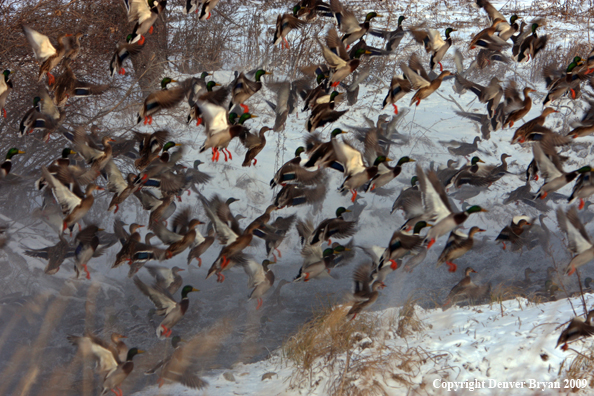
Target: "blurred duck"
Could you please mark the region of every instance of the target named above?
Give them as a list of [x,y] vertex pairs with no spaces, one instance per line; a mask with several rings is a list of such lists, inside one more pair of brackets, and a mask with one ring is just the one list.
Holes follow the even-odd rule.
[[456,272],[458,266],[452,261],[461,257],[473,248],[474,244],[474,237],[476,233],[487,231],[475,226],[469,230],[468,235],[466,235],[459,230],[455,230],[450,233],[448,240],[443,250],[438,259],[436,267],[438,267],[445,262],[449,267],[448,272]]

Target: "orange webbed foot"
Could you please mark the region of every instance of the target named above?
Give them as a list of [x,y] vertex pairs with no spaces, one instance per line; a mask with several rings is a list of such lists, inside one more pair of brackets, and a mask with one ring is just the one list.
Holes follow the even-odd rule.
[[430,249],[435,242],[435,239],[431,239],[427,246],[427,249]]
[[53,85],[55,82],[55,77],[49,72],[47,72],[48,80],[49,85]]
[[142,46],[143,45],[145,41],[145,37],[141,35],[141,38],[138,42],[138,44]]
[[154,30],[154,28],[152,25],[149,30],[149,34],[152,34]]
[[249,108],[248,106],[244,104],[240,104],[240,106],[244,111],[244,113],[248,113],[249,112]]
[[[282,255],[279,249],[277,248],[275,248],[275,249],[278,254],[279,258],[282,258]],[[275,260],[276,262],[276,257]]]
[[393,104],[394,110],[394,114],[396,114],[397,116],[398,112],[398,108],[396,104]]
[[3,112],[3,117],[6,118],[7,118],[7,114],[6,109],[3,108],[2,110]]

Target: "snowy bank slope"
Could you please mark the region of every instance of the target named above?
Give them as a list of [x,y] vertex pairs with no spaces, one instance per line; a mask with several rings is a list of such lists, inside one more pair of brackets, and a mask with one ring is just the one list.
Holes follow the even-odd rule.
[[[571,392],[564,381],[573,358],[591,348],[591,341],[572,343],[567,353],[555,348],[558,337],[567,320],[572,317],[572,304],[578,313],[584,312],[579,298],[535,305],[522,298],[498,304],[459,308],[423,310],[416,305],[415,314],[422,322],[424,330],[403,334],[402,327],[396,325],[401,309],[396,308],[370,314],[365,319],[382,321],[383,327],[372,339],[363,334],[349,354],[349,370],[344,377],[343,389],[348,389],[357,394],[384,394],[389,395],[420,394],[447,394],[449,385],[454,394],[508,394],[513,387],[513,394],[530,395],[537,390],[544,395]],[[331,395],[333,382],[342,378],[346,353],[338,357],[334,371],[313,371],[310,378],[302,378],[295,374],[295,366],[278,350],[271,359],[252,364],[239,364],[229,371],[222,371],[216,376],[206,377],[210,384],[202,395]],[[160,388],[152,386],[134,396],[196,394],[191,390],[175,385],[167,385]],[[467,386],[477,383],[486,388],[456,389],[456,384]],[[585,295],[586,304],[592,304],[594,295]],[[353,370],[361,366],[373,367],[373,370]],[[580,392],[590,392],[588,387]]]

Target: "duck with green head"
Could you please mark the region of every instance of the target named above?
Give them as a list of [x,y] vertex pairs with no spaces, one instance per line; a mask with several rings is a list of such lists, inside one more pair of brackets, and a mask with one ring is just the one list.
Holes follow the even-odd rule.
[[382,162],[382,165],[379,165],[379,172],[371,179],[367,189],[371,188],[371,192],[376,188],[385,186],[400,174],[402,170],[402,165],[409,163],[415,162],[415,160],[407,156],[402,156],[398,161],[396,166],[391,167],[387,164],[388,160]]
[[249,80],[242,71],[231,85],[232,98],[229,105],[230,110],[234,105],[238,105],[243,108],[245,113],[249,113],[249,107],[243,103],[246,101],[256,93],[261,90],[262,86],[261,78],[265,75],[273,74],[272,73],[259,68],[255,73],[255,81]]
[[316,104],[306,122],[306,129],[310,132],[314,132],[317,128],[322,127],[337,120],[349,110],[338,111],[334,110],[336,98],[343,94],[336,91],[334,91],[330,94],[329,103],[324,103]]
[[232,159],[232,154],[227,148],[232,139],[241,135],[241,134],[249,132],[247,128],[242,124],[249,119],[256,118],[258,116],[246,112],[241,115],[236,125],[229,125],[224,129],[211,135],[209,135],[201,147],[199,152],[203,153],[206,149],[211,148],[213,153],[212,158],[213,162],[218,162],[220,155],[221,150],[224,154],[225,162]]
[[67,338],[70,343],[83,351],[83,356],[88,356],[89,352],[92,353],[97,360],[97,366],[103,379],[101,396],[111,390],[116,396],[122,396],[123,393],[119,387],[134,369],[133,358],[137,355],[146,352],[135,347],[129,349],[124,360],[120,360],[118,349],[90,332],[82,336],[78,336],[68,335]]
[[191,79],[187,79],[181,82],[176,86],[172,88],[166,89],[167,85],[176,80],[172,80],[167,77],[161,81],[162,89],[148,95],[137,115],[137,123],[140,123],[144,118],[144,124],[152,125],[152,116],[162,110],[176,107],[186,96],[191,89],[192,88]]
[[197,102],[202,94],[204,94],[204,89],[208,92],[213,92],[213,88],[222,85],[212,80],[205,83],[202,77],[206,74],[207,76],[212,74],[203,72],[201,76],[195,84],[193,88],[193,94],[188,95],[188,102],[190,106],[190,111],[187,118],[188,125],[192,120],[196,119],[196,126],[201,125],[203,121],[202,116],[202,111],[197,104]]
[[12,159],[15,155],[20,154],[25,154],[25,152],[16,148],[13,148],[9,149],[6,155],[5,160],[0,167],[0,179],[2,179],[6,177],[10,172],[12,168]]
[[475,234],[481,232],[487,231],[475,226],[469,230],[467,235],[459,230],[455,230],[451,232],[444,248],[438,259],[436,267],[438,267],[445,262],[449,267],[448,272],[456,272],[458,266],[452,261],[461,257],[473,248]]
[[[422,245],[425,238],[419,234],[423,228],[430,227],[433,225],[423,220],[415,223],[411,234],[409,231],[397,230],[393,233],[388,246],[385,250],[380,259],[378,267],[380,269],[390,263],[390,268],[393,272],[397,267],[397,261],[412,251],[419,249]],[[388,269],[385,270],[389,272]]]
[[316,184],[323,175],[322,171],[319,170],[315,171],[309,171],[300,165],[302,160],[300,156],[305,150],[304,146],[300,146],[296,149],[294,158],[288,161],[282,166],[281,166],[269,183],[272,189],[278,185],[285,186],[288,184],[297,184],[309,186],[309,185]]
[[398,19],[398,26],[396,30],[392,31],[388,31],[376,29],[370,29],[368,33],[374,36],[383,38],[386,40],[385,51],[392,52],[396,50],[405,34],[402,24],[405,19],[407,19],[405,15],[401,15]]
[[432,53],[430,60],[430,70],[433,70],[436,64],[439,64],[440,72],[443,72],[443,66],[441,62],[444,57],[446,53],[452,45],[452,39],[449,35],[453,32],[458,30],[450,27],[446,29],[445,33],[446,39],[442,41],[439,36],[439,40],[435,39],[433,44]]
[[343,9],[342,13],[335,13],[340,16],[339,19],[339,29],[344,34],[340,41],[347,47],[361,38],[370,31],[370,21],[374,18],[383,16],[375,12],[371,12],[367,13],[364,22],[360,25],[353,12]]
[[160,324],[155,331],[158,338],[163,339],[171,335],[173,326],[182,320],[189,306],[189,300],[188,293],[200,291],[189,285],[183,286],[181,293],[181,298],[180,302],[176,302],[168,292],[156,289],[143,283],[137,276],[134,276],[134,282],[141,292],[147,296],[153,303],[156,309],[156,314],[164,317]]
[[531,30],[530,30],[532,34],[525,38],[521,44],[519,50],[517,57],[517,62],[527,62],[532,59],[546,46],[548,39],[547,35],[539,37],[536,32],[540,22],[534,22],[531,26]]
[[313,231],[309,243],[311,245],[321,245],[322,241],[327,241],[328,244],[331,244],[331,237],[339,239],[351,237],[355,232],[356,221],[347,221],[342,218],[342,214],[351,212],[343,207],[338,207],[335,213],[336,217],[323,220]]
[[310,249],[309,247],[305,247],[302,251],[302,256],[304,256],[304,262],[293,282],[298,282],[302,280],[306,282],[314,278],[321,278],[329,276],[330,270],[334,264],[334,260],[338,254],[351,250],[341,245],[335,245],[337,246],[325,248],[322,252],[322,257],[320,257],[318,252],[314,249]]
[[368,167],[362,167],[360,171],[347,176],[342,185],[340,186],[339,191],[344,192],[349,190],[352,194],[351,202],[355,202],[358,193],[357,190],[367,183],[379,174],[379,165],[392,160],[384,156],[378,156],[375,160],[372,166]]
[[12,82],[10,78],[11,70],[4,70],[0,79],[0,108],[3,113],[3,117],[7,119],[7,113],[5,108],[6,100],[9,94],[13,88]]

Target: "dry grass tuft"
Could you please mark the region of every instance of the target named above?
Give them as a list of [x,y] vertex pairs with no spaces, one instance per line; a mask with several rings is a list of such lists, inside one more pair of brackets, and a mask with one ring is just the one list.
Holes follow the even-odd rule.
[[349,307],[324,308],[283,345],[283,357],[292,362],[294,370],[290,380],[290,388],[311,389],[320,388],[326,395],[339,396],[347,395],[368,396],[383,395],[387,394],[386,386],[408,388],[415,385],[412,379],[418,374],[420,368],[431,356],[425,351],[415,348],[388,346],[386,340],[395,336],[406,336],[424,329],[424,326],[415,313],[415,300],[409,299],[403,308],[392,315],[381,317],[371,314],[364,314],[350,321],[345,317]]

